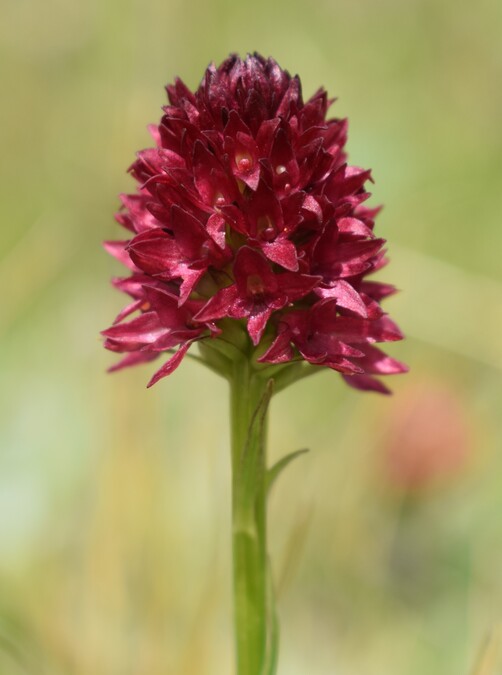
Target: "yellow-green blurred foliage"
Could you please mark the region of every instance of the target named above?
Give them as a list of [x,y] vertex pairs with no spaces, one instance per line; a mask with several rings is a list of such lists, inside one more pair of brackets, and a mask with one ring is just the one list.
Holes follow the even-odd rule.
[[410,338],[390,351],[411,364],[411,374],[392,379],[393,399],[348,390],[336,373],[324,372],[281,394],[273,405],[271,459],[302,446],[312,448],[283,475],[271,499],[270,533],[282,626],[281,675],[459,675],[478,665],[480,675],[501,673],[495,637],[480,658],[481,644],[502,620],[502,435],[500,407],[502,359],[501,198],[502,160],[502,3],[492,0],[464,3],[453,0],[255,0],[251,3],[225,0],[2,0],[0,11],[1,106],[0,365],[0,673],[9,675],[224,675],[232,670],[227,395],[225,383],[189,360],[169,379],[146,392],[151,367],[105,376],[114,356],[104,352],[97,337],[124,301],[107,283],[119,267],[101,251],[100,240],[122,236],[112,217],[120,192],[134,187],[125,172],[136,150],[150,143],[145,125],[159,119],[164,85],[178,74],[195,87],[209,60],[221,61],[229,51],[260,51],[302,77],[307,96],[323,83],[339,99],[333,112],[350,117],[349,150],[352,162],[375,171],[374,203],[385,203],[377,228],[389,242],[391,264],[381,276],[403,290],[386,305]]

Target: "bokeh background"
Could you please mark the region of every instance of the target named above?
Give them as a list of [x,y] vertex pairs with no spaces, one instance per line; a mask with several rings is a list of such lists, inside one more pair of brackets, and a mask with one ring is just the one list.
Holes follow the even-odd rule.
[[101,250],[101,240],[121,236],[113,220],[118,193],[134,187],[125,171],[137,150],[150,144],[145,125],[159,120],[165,85],[178,74],[195,87],[209,61],[220,61],[231,51],[260,51],[302,77],[306,96],[322,84],[339,99],[332,112],[350,118],[349,152],[352,163],[374,169],[374,203],[386,204],[378,223],[379,234],[387,238],[392,262],[382,276],[403,290],[386,305],[409,337],[390,351],[411,365],[410,375],[393,379],[393,398],[350,391],[335,373],[324,372],[276,397],[271,434],[271,459],[302,446],[312,449],[284,474],[270,501],[271,545],[282,620],[281,675],[494,675],[502,672],[497,655],[502,617],[502,342],[501,213],[502,145],[502,2],[479,0],[475,5],[451,0],[282,0],[241,3],[228,0],[2,0],[0,27],[1,104],[0,363],[0,673],[9,675],[222,675],[232,672],[227,385],[188,359],[174,375],[147,392],[148,367],[106,376],[114,357],[101,349],[98,331],[108,325],[123,301],[107,282],[119,267]]

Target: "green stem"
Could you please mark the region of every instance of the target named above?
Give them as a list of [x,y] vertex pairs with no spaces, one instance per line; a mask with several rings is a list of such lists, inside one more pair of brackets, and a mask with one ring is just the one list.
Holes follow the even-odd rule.
[[232,524],[234,591],[234,612],[237,666],[237,675],[268,675],[272,673],[267,664],[274,616],[270,606],[270,585],[266,544],[266,443],[268,404],[271,394],[271,384],[253,370],[248,359],[243,358],[234,361],[232,374],[230,378],[231,396],[232,495]]

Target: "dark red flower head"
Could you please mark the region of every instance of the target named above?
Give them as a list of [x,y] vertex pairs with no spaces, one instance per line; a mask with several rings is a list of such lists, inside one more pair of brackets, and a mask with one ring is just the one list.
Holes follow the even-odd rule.
[[152,379],[151,384],[175,369],[194,340],[228,345],[225,319],[230,319],[248,336],[245,343],[256,364],[281,364],[301,360],[340,371],[349,383],[361,389],[388,391],[374,376],[402,372],[406,367],[381,352],[372,344],[402,339],[399,329],[381,310],[379,301],[394,292],[394,287],[367,279],[368,275],[384,266],[383,241],[373,233],[376,210],[364,206],[369,194],[365,188],[371,172],[347,165],[346,146],[347,120],[325,118],[330,102],[322,88],[304,103],[299,79],[282,70],[275,61],[255,54],[243,60],[233,54],[217,68],[211,64],[195,94],[179,80],[167,87],[169,103],[158,126],[151,128],[157,147],[140,151],[130,171],[139,184],[136,194],[122,196],[123,207],[116,219],[131,233],[128,241],[110,242],[105,247],[131,270],[130,277],[115,279],[115,285],[132,297],[132,302],[121,312],[113,326],[104,332],[107,348],[127,355],[112,369],[147,361],[177,349]]

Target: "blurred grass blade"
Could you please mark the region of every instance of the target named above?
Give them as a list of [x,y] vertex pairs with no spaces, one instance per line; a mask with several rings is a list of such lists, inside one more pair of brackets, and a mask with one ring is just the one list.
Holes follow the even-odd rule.
[[[3,660],[3,656],[6,656],[11,665],[15,664],[16,668],[15,672],[25,675],[35,675],[35,669],[31,667],[34,666],[33,659],[28,657],[25,650],[23,650],[15,640],[9,636],[0,628],[0,668],[4,665]],[[40,664],[38,664],[38,672],[40,672]]]
[[271,565],[269,558],[267,571],[268,575],[267,604],[267,629],[268,627],[267,637],[265,658],[262,675],[276,675],[277,669],[279,649],[279,624],[277,615]]
[[276,589],[276,597],[280,597],[288,583],[294,574],[295,570],[299,563],[302,551],[304,547],[311,521],[312,515],[312,506],[301,509],[293,526],[286,542],[277,578]]
[[[502,284],[496,280],[472,273],[448,262],[397,244],[393,247],[393,267],[396,278],[401,279],[401,286],[407,291],[393,298],[394,313],[398,315],[407,335],[448,351],[501,370],[502,366],[502,344],[499,338],[502,321],[502,306],[500,302]],[[477,316],[483,317],[482,330],[478,321],[466,321],[465,307],[476,307]],[[448,326],[448,330],[438,330],[438,318],[443,326]],[[427,307],[427,311],[416,312],[416,307]]]
[[471,675],[498,675],[499,671],[502,641],[502,625],[497,625],[488,637],[483,647],[479,656],[478,661]]

